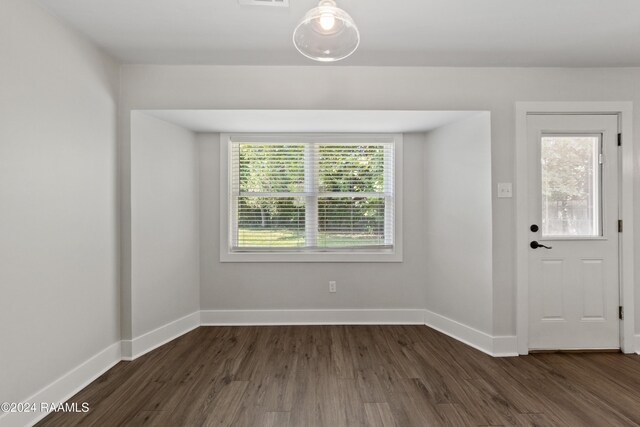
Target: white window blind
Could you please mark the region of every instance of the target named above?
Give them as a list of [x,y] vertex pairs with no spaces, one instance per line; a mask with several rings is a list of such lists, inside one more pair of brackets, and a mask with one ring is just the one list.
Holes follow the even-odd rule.
[[392,249],[394,244],[394,143],[388,139],[381,141],[372,138],[371,140],[343,141],[298,141],[272,142],[230,139],[230,165],[229,169],[230,195],[229,200],[230,250],[235,251],[310,251],[379,250]]

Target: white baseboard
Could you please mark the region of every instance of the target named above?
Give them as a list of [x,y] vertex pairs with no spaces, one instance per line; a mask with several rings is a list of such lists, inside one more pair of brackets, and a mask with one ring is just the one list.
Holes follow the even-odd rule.
[[122,340],[122,360],[131,361],[183,335],[200,326],[200,311],[195,312],[155,329],[131,340]]
[[7,413],[0,415],[0,427],[19,427],[33,425],[46,416],[48,412],[39,412],[40,407],[40,403],[63,403],[88,385],[116,364],[121,361],[121,343],[117,342],[108,347],[65,374],[30,397],[24,400],[23,403],[36,403],[38,412]]
[[[122,340],[122,360],[133,360],[163,345],[200,326],[309,325],[388,325],[393,324],[416,325],[424,324],[489,355],[496,357],[505,357],[518,356],[516,336],[493,336],[452,319],[427,310],[418,309],[312,309],[310,310],[204,310],[190,314],[131,340]],[[636,347],[640,353],[640,334],[636,339]]]
[[490,335],[449,318],[425,309],[425,324],[430,327],[451,337],[468,345],[488,354],[492,355],[493,351],[493,337]]
[[517,341],[515,336],[492,336],[486,333],[459,322],[425,309],[425,324],[430,327],[489,355],[495,357],[517,356]]
[[635,335],[635,351],[639,356],[640,354],[640,335]]
[[201,326],[236,326],[259,325],[374,325],[397,324],[424,324],[424,310],[420,309],[339,309],[335,310],[201,310]]
[[519,356],[517,349],[517,336],[493,336],[493,351],[491,355],[495,357],[514,357]]

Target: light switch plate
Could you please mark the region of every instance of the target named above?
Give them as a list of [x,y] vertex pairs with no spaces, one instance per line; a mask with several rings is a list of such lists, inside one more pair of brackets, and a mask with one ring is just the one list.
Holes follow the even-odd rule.
[[512,196],[512,183],[498,183],[498,193],[497,197],[500,198],[511,198]]

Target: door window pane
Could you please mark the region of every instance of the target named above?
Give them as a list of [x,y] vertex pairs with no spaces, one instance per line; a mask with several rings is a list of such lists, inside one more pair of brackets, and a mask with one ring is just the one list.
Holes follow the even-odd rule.
[[542,236],[593,237],[602,236],[601,215],[601,135],[543,135],[541,139],[542,217]]

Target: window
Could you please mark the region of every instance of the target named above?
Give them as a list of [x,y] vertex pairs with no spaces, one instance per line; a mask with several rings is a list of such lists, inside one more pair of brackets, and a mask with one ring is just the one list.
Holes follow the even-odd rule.
[[401,152],[401,137],[397,135],[222,135],[222,230],[221,261],[401,261],[401,252],[399,248],[398,193],[398,157]]

